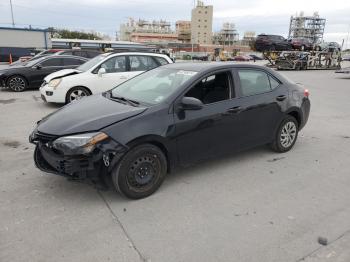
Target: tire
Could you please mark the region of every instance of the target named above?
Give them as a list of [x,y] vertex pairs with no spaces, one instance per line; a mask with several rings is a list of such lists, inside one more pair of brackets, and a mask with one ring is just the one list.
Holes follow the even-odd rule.
[[271,45],[269,49],[269,51],[276,51],[276,46],[275,45]]
[[22,76],[18,75],[14,75],[10,77],[9,78],[7,81],[7,85],[12,91],[17,92],[21,92],[28,88],[28,83],[26,79]]
[[91,94],[88,89],[87,89],[83,87],[73,87],[75,88],[71,88],[67,93],[66,98],[66,104],[70,103],[70,102],[81,99],[83,97],[91,95]]
[[154,193],[160,186],[164,180],[167,172],[167,159],[161,149],[151,144],[141,144],[143,145],[136,146],[127,152],[118,165],[112,171],[111,175],[115,188],[123,195],[132,199],[139,199],[147,197]]
[[280,153],[286,152],[292,149],[297,139],[298,135],[298,123],[296,119],[292,116],[287,116],[281,123],[276,133],[274,141],[270,145],[273,150]]

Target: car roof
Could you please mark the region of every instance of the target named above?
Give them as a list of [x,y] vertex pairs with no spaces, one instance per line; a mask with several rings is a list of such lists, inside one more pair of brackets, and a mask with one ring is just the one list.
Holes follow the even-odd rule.
[[90,60],[84,57],[71,55],[51,55],[49,56],[44,56],[41,58],[39,58],[43,60],[45,58],[49,59],[50,58],[72,58],[84,60]]
[[270,70],[266,67],[260,66],[259,65],[247,64],[232,62],[185,62],[181,63],[176,63],[164,65],[163,64],[162,68],[167,68],[179,70],[189,71],[202,72],[215,70],[229,68],[248,68],[263,69],[268,71]]

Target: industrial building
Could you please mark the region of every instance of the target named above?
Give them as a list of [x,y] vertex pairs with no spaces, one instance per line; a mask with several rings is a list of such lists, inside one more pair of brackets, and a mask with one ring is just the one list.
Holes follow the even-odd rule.
[[191,41],[191,21],[187,21],[179,20],[181,21],[176,21],[176,33],[178,36],[178,40],[183,43],[190,43]]
[[226,22],[227,23],[224,23],[220,31],[220,32],[214,34],[213,39],[213,43],[225,46],[231,46],[235,43],[239,41],[239,35],[235,27],[235,24]]
[[301,14],[295,16],[291,16],[290,21],[289,33],[288,38],[305,38],[309,39],[314,43],[320,42],[323,38],[326,21],[326,19],[325,18],[321,18],[317,12],[314,13],[313,16],[304,16],[303,12],[299,13]]
[[2,27],[1,27],[0,28],[0,47],[15,47],[19,48],[38,49],[44,49],[51,48],[52,44],[51,43],[49,32],[47,30],[27,28]]
[[120,40],[125,41],[130,41],[144,43],[153,43],[169,41],[177,41],[177,36],[174,31],[171,30],[171,23],[163,20],[156,21],[158,20],[149,21],[142,19],[136,20],[132,18],[128,18],[128,22],[120,25]]
[[193,10],[192,8],[191,25],[191,42],[194,44],[211,44],[212,42],[212,32],[213,10],[213,6],[209,5],[210,6],[205,6],[203,2],[198,0],[197,5]]

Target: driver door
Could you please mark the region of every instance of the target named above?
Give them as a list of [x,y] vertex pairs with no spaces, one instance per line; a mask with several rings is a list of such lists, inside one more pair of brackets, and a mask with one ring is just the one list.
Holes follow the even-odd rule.
[[[122,83],[128,79],[128,75],[127,69],[126,56],[115,56],[105,61],[99,66],[91,73],[91,81],[89,86],[93,93],[99,93],[107,91],[113,88]],[[105,71],[102,75],[99,71],[102,67]]]

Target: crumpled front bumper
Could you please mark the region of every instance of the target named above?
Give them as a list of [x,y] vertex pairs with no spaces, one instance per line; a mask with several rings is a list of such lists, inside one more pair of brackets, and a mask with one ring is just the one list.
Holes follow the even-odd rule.
[[52,147],[52,142],[59,137],[33,131],[35,132],[29,137],[30,142],[36,145],[34,153],[34,162],[37,167],[44,172],[63,176],[73,180],[77,180],[81,181],[86,180],[91,180],[96,182],[101,180],[102,177],[105,182],[106,180],[104,176],[108,174],[118,162],[127,150],[127,147],[123,146],[111,139],[97,145],[93,152],[87,155],[76,155],[68,156],[63,154]]

